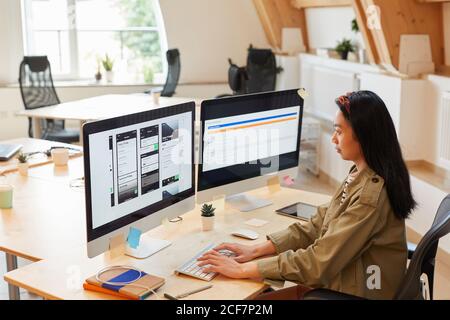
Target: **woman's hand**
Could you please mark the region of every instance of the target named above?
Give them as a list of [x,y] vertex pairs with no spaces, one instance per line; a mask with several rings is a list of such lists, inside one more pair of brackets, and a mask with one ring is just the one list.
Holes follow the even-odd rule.
[[216,272],[235,279],[254,278],[261,277],[257,267],[256,263],[252,262],[242,264],[238,262],[234,259],[230,257],[223,255],[213,249],[198,259],[200,261],[199,266],[206,266],[202,271],[206,273],[212,272]]
[[[231,257],[237,262],[238,262],[242,263],[250,261],[258,257],[257,254],[257,248],[254,246],[249,246],[238,244],[224,243],[214,248],[213,251],[217,252],[221,250],[228,250],[234,253],[236,257]],[[206,254],[207,254],[211,252],[207,252]]]

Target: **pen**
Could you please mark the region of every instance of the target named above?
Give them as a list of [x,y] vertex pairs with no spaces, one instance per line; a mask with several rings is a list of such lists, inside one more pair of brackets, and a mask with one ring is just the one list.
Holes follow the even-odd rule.
[[204,287],[203,287],[189,291],[185,293],[177,295],[178,296],[173,296],[169,294],[165,293],[164,296],[169,299],[173,300],[177,300],[202,291],[206,290],[212,287],[214,285],[209,285]]

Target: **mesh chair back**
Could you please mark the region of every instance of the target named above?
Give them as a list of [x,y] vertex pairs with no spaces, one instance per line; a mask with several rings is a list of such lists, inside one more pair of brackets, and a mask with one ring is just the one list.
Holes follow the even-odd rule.
[[[25,109],[29,110],[54,105],[61,103],[54,87],[50,64],[47,56],[25,56],[20,65],[19,80],[22,98]],[[64,128],[64,121],[42,120],[41,122],[41,126],[44,132],[50,129],[59,128]],[[31,119],[29,119],[29,136],[32,137]]]
[[247,86],[247,93],[254,93],[261,92],[274,91],[276,87],[276,78],[277,70],[275,57],[271,49],[257,49],[250,47],[248,51],[247,64],[247,73],[248,77]]
[[172,97],[175,93],[176,88],[179,80],[181,68],[180,58],[180,54],[178,49],[172,49],[167,51],[166,55],[168,64],[168,73],[165,85],[161,93],[161,96],[168,97]]
[[24,58],[20,66],[20,74],[19,81],[21,89],[22,97],[24,103],[25,109],[33,109],[59,104],[60,102],[55,90],[52,77],[50,64],[46,56],[30,56]]
[[397,293],[395,299],[406,300],[419,299],[423,299],[421,291],[421,284],[420,277],[425,271],[426,265],[429,259],[435,259],[438,245],[439,239],[450,233],[450,195],[448,195],[441,203],[432,226],[419,243],[410,261],[407,272]]

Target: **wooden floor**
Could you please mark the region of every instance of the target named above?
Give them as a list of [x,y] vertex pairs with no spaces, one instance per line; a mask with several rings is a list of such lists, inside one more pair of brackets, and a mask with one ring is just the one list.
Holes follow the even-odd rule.
[[[332,195],[336,189],[323,180],[318,178],[307,172],[302,171],[299,177],[297,178],[293,187],[313,192],[317,192]],[[435,290],[434,288],[435,299],[443,299],[450,300],[450,266],[439,262],[436,267],[435,282]],[[0,281],[0,299],[3,300],[8,299],[8,287],[2,278]],[[24,290],[21,290],[21,298],[25,300],[35,300],[41,298],[33,294],[30,294]],[[0,252],[0,270],[2,275],[6,273],[5,258],[4,254]],[[19,266],[23,266],[29,262],[19,259]]]

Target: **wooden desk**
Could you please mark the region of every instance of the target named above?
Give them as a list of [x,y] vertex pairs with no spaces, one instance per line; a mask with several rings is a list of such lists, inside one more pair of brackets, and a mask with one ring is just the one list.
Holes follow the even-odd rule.
[[[75,153],[70,155],[71,158],[80,157],[82,156],[82,147],[72,145],[58,142],[54,142],[46,140],[27,138],[19,138],[17,139],[8,140],[4,141],[0,141],[1,144],[19,144],[23,146],[21,150],[23,153],[40,152],[48,150],[52,147],[59,146],[63,146],[73,148],[80,150],[80,153],[76,154]],[[50,163],[52,162],[51,158],[43,154],[37,154],[32,156],[29,160],[30,168]],[[17,159],[14,157],[7,161],[0,161],[0,174],[8,173],[17,170]]]
[[200,100],[188,98],[169,97],[161,97],[159,105],[154,105],[152,95],[142,94],[132,94],[128,95],[106,95],[70,102],[48,107],[40,108],[32,110],[25,110],[17,113],[18,116],[24,116],[32,118],[33,124],[33,135],[36,139],[41,137],[41,119],[76,120],[80,122],[80,129],[83,124],[88,121],[104,119],[114,117],[151,110],[151,109],[179,104],[191,101],[195,101],[198,106],[200,106]]
[[[5,172],[4,176],[0,177],[0,182],[14,185],[12,209],[0,209],[0,250],[6,252],[6,263],[8,272],[17,268],[17,256],[33,261],[37,261],[43,258],[57,256],[64,244],[70,247],[79,246],[85,238],[80,238],[84,231],[84,211],[79,212],[79,206],[74,207],[70,204],[75,201],[79,203],[84,203],[84,189],[76,187],[76,179],[84,176],[83,167],[83,159],[80,153],[79,157],[71,158],[67,166],[57,167],[52,164],[50,159],[44,156],[32,157],[28,177],[23,177],[15,172],[16,168],[15,160],[11,160],[0,167],[0,171]],[[52,146],[60,145],[81,148],[76,146],[41,140],[24,138],[6,141],[1,143],[18,143],[24,146],[23,151],[28,152],[47,150]],[[19,298],[19,289],[9,286],[10,298]]]
[[[190,277],[173,275],[173,271],[209,243],[238,242],[249,244],[265,241],[265,235],[285,228],[298,220],[274,214],[274,210],[299,201],[319,205],[330,201],[329,196],[282,188],[280,192],[270,195],[265,187],[251,192],[254,196],[269,197],[274,201],[273,205],[250,212],[243,213],[230,209],[217,209],[215,230],[208,232],[201,231],[200,206],[183,216],[183,221],[175,224],[167,223],[149,231],[150,236],[173,241],[172,245],[147,259],[139,260],[122,255],[111,259],[109,252],[88,260],[85,246],[80,246],[71,250],[69,248],[55,258],[49,258],[7,273],[4,278],[9,284],[21,287],[48,299],[114,299],[108,295],[83,290],[81,286],[83,281],[104,266],[120,264],[133,265],[149,273],[161,276],[166,279],[166,284],[156,292],[161,296],[165,292],[176,294],[204,285],[205,282]],[[190,296],[186,299],[246,299],[258,294],[267,286],[260,280],[232,280],[219,275],[212,282],[213,288]],[[72,216],[72,221],[60,220],[56,223],[61,231],[46,238],[42,235],[40,240],[52,240],[55,246],[45,248],[44,244],[29,244],[41,255],[51,255],[47,250],[54,249],[60,252],[68,243],[76,242],[76,233],[84,242],[84,223]],[[72,202],[60,201],[54,204],[64,207],[64,203],[71,203],[71,208],[64,215],[69,216],[84,213],[84,202],[76,194],[70,193],[64,199],[73,198]],[[229,232],[240,227],[253,229],[261,235],[257,241],[241,240],[231,236]],[[265,226],[258,228],[248,227],[243,223],[253,217],[270,221]],[[69,225],[73,232],[73,242],[61,230],[69,230]],[[9,246],[15,246],[13,239],[10,239]],[[52,221],[46,221],[44,227],[51,225]],[[23,246],[18,252],[27,249]],[[149,299],[156,299],[152,294]],[[56,240],[61,236],[61,241]]]

